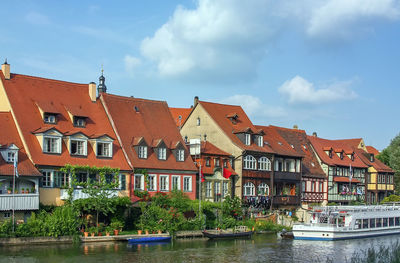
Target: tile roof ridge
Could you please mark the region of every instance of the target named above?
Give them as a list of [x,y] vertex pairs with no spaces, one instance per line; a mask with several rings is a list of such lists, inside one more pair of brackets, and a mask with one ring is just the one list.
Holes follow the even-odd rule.
[[141,98],[131,97],[127,96],[119,95],[108,93],[104,93],[101,95],[108,97],[113,97],[126,100],[129,101],[139,101],[148,102],[163,103],[167,103],[166,101],[162,100],[156,100]]
[[215,102],[201,101],[200,100],[197,102],[202,103],[211,104],[215,105],[226,106],[234,107],[238,107],[243,108],[239,105],[235,105],[220,103]]
[[23,74],[12,73],[13,76],[18,76],[20,77],[34,79],[47,81],[58,82],[66,83],[70,84],[79,85],[85,85],[85,86],[89,84],[90,83],[81,83],[68,81],[55,79],[43,77],[29,75]]
[[301,129],[291,128],[282,127],[273,125],[269,125],[270,127],[279,129],[283,130],[287,130],[301,133],[305,133],[305,130]]

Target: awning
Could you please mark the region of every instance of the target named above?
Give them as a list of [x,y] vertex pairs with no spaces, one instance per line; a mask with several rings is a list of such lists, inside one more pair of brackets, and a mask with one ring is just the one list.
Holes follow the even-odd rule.
[[[333,181],[336,182],[341,182],[350,183],[349,177],[338,176],[334,176]],[[360,183],[360,181],[354,178],[352,178],[351,183]]]

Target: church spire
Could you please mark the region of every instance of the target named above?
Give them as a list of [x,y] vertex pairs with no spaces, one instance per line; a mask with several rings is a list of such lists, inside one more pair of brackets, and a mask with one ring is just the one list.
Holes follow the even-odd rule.
[[97,90],[98,90],[98,94],[105,92],[106,94],[107,90],[105,83],[105,77],[103,75],[104,69],[103,71],[103,66],[102,64],[101,72],[101,76],[99,78],[99,84]]

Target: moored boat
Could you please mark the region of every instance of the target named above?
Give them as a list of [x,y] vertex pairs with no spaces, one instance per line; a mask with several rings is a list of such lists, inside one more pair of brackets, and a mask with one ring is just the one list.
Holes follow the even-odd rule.
[[311,212],[310,222],[303,224],[295,224],[292,231],[295,239],[312,240],[330,240],[351,239],[387,235],[396,234],[400,234],[400,205],[391,205],[363,206],[337,206],[315,207]]
[[156,236],[152,237],[146,237],[134,238],[130,238],[128,239],[128,243],[132,244],[133,243],[141,243],[158,242],[168,242],[172,239],[171,238],[170,236]]

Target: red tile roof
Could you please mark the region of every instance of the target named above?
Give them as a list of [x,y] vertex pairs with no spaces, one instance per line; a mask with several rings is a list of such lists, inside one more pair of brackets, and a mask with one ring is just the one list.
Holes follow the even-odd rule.
[[228,153],[215,146],[215,145],[207,141],[202,141],[201,144],[201,152],[202,154],[213,155],[217,155],[227,157],[232,155]]
[[280,155],[295,157],[302,157],[305,155],[301,152],[297,152],[292,146],[293,145],[289,143],[280,135],[279,131],[279,127],[273,126],[264,126],[256,125],[257,129],[261,129],[264,133],[264,147],[268,150],[266,151],[271,152],[275,154]]
[[[115,125],[118,134],[122,142],[122,144],[132,164],[136,168],[162,169],[173,170],[198,171],[197,170],[182,139],[178,129],[175,124],[166,102],[119,96],[103,93],[102,98],[103,102]],[[184,162],[177,161],[173,155],[167,151],[167,160],[159,160],[151,147],[152,141],[162,139],[168,148],[174,148],[180,144],[185,148],[187,154]],[[148,144],[148,159],[140,159],[133,146],[141,143],[142,139]]]
[[170,111],[176,124],[178,127],[182,127],[188,117],[189,116],[192,109],[193,108],[169,108]]
[[311,177],[326,178],[326,175],[322,169],[316,156],[307,138],[307,135],[304,130],[284,128],[282,127],[271,126],[278,132],[287,143],[293,145],[295,150],[299,155],[303,155],[302,164],[302,175],[305,176]]
[[355,154],[353,162],[345,153],[342,160],[334,151],[331,159],[324,149],[328,147],[335,149],[339,148],[345,151],[355,151],[359,144],[362,139],[353,139],[337,140],[333,140],[323,139],[318,137],[312,136],[307,136],[317,154],[323,163],[330,165],[345,166],[350,166],[351,163],[352,167],[365,168],[369,167]]
[[[11,113],[7,112],[0,112],[0,121],[1,125],[0,140],[0,144],[1,146],[14,144],[20,149],[18,153],[18,171],[19,175],[24,176],[40,176],[42,175],[35,167],[29,159],[26,153],[14,122]],[[13,163],[7,163],[0,155],[0,176],[8,175],[12,176],[14,172],[14,167]]]
[[357,149],[356,152],[357,154],[364,163],[369,166],[373,166],[378,172],[381,172],[394,173],[394,170],[393,170],[388,166],[381,162],[381,161],[374,157],[373,161],[370,160],[370,154],[372,153],[368,153],[361,149]]
[[[238,106],[200,101],[198,103],[202,106],[223,131],[231,140],[233,143],[242,149],[245,150],[260,152],[268,152],[267,148],[257,146],[256,144],[246,145],[237,137],[234,133],[238,131],[245,131],[249,129],[254,132],[260,132],[252,123],[246,114],[240,106]],[[230,121],[232,114],[236,114],[238,117],[235,122]]]
[[368,152],[369,153],[373,153],[375,156],[381,153],[377,150],[377,149],[372,146],[366,146],[366,148]]
[[[56,154],[44,154],[34,132],[39,130],[44,131],[53,127],[62,133],[69,133],[72,131],[80,131],[92,138],[99,136],[99,134],[108,134],[111,138],[116,138],[103,107],[100,101],[92,102],[89,95],[89,89],[88,84],[81,84],[16,74],[11,74],[11,80],[5,80],[3,74],[0,74],[1,79],[15,116],[16,120],[21,130],[29,151],[32,157],[32,161],[37,165],[63,166],[66,164],[87,165],[100,167],[105,166],[119,168],[122,170],[131,170],[124,156],[118,141],[113,142],[113,158],[96,158],[94,150],[88,142],[87,158],[75,157],[70,155],[64,142],[62,144],[62,152],[60,155]],[[74,127],[66,108],[87,116],[86,127],[82,128]],[[43,107],[43,111],[57,112],[57,124],[45,124],[41,115],[38,107]]]
[[[350,182],[350,178],[349,177],[339,176],[334,176],[333,181],[338,182],[345,182],[349,183]],[[360,183],[360,181],[354,178],[352,178],[351,182],[354,183]]]

